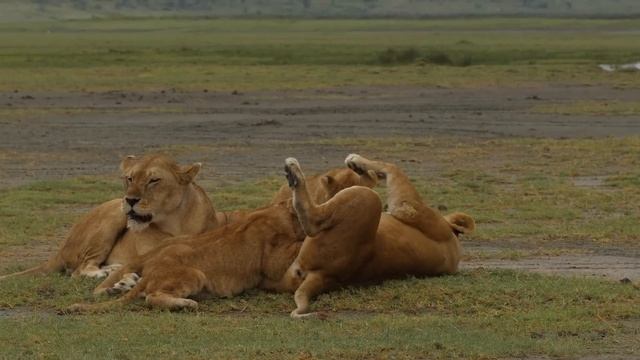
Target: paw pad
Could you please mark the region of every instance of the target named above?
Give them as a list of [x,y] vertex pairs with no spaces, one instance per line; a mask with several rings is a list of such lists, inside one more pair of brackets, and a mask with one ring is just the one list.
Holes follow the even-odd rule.
[[291,169],[296,166],[299,170],[299,165],[298,161],[294,158],[288,158],[285,160],[285,164],[284,168],[285,172],[285,176],[288,182],[289,187],[293,188],[297,186],[299,182],[298,176],[293,172],[296,171]]
[[355,154],[351,154],[346,157],[345,162],[345,163],[349,168],[355,172],[360,175],[364,174],[366,170],[360,166],[356,163],[360,157],[359,155]]

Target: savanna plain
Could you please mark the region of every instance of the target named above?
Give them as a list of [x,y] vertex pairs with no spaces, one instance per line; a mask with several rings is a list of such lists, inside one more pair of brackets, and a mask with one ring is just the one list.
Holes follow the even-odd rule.
[[28,358],[228,358],[309,359],[318,358],[623,359],[640,357],[640,166],[640,71],[603,72],[597,64],[621,64],[640,61],[640,20],[492,19],[454,20],[290,20],[126,19],[0,23],[0,272],[4,274],[39,264],[55,250],[74,221],[96,204],[122,195],[117,165],[123,155],[165,151],[183,163],[199,161],[205,163],[198,179],[220,211],[261,207],[284,182],[282,167],[285,157],[296,156],[308,174],[339,166],[349,152],[400,163],[431,206],[443,212],[465,211],[477,219],[477,232],[462,239],[465,253],[459,275],[434,278],[396,280],[369,287],[349,288],[321,295],[313,305],[324,317],[296,322],[287,316],[294,306],[292,296],[251,291],[236,298],[203,300],[198,312],[166,312],[151,310],[139,303],[103,315],[59,315],[58,310],[78,301],[94,301],[91,291],[98,281],[57,275],[12,279],[0,283],[0,358]]

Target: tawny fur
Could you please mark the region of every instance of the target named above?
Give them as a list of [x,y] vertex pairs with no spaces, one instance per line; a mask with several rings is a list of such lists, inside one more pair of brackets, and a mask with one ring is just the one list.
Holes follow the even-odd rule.
[[[402,179],[400,171],[386,169],[387,173],[360,171],[360,176],[348,169],[335,170],[326,178],[327,174],[306,180],[296,164],[287,162],[287,171],[294,173],[299,182],[291,191],[280,190],[274,200],[286,199],[294,193],[293,203],[285,201],[251,213],[241,221],[196,237],[192,236],[172,239],[168,243],[115,272],[96,289],[96,293],[104,293],[126,274],[136,272],[143,278],[128,294],[117,300],[99,304],[77,304],[68,309],[72,311],[101,311],[130,302],[143,294],[150,305],[169,309],[197,307],[197,303],[189,298],[205,293],[221,296],[231,296],[257,286],[268,290],[296,292],[294,297],[298,308],[294,311],[293,316],[304,316],[308,311],[309,300],[319,293],[342,285],[375,281],[412,274],[422,276],[456,272],[459,259],[459,244],[451,223],[436,212],[427,208],[408,181],[393,182],[391,198],[399,197],[400,201],[391,200],[390,206],[396,213],[381,215],[382,205],[377,194],[365,186],[375,186],[377,176],[389,180],[389,175]],[[474,220],[461,213],[450,219],[464,218],[469,224]],[[402,221],[394,216],[405,216]]]
[[348,166],[358,172],[374,171],[380,179],[386,179],[388,213],[381,213],[382,205],[380,198],[369,188],[355,187],[343,190],[326,203],[318,203],[312,198],[297,160],[291,158],[286,161],[287,171],[293,179],[293,204],[307,237],[296,259],[281,281],[283,291],[287,284],[300,284],[294,296],[297,307],[292,313],[295,318],[309,315],[309,303],[314,296],[340,286],[375,282],[409,275],[418,276],[435,276],[457,272],[461,254],[461,247],[457,234],[472,232],[476,225],[471,217],[462,213],[455,213],[444,217],[426,205],[405,174],[393,164],[368,160],[358,155],[350,155],[346,161]]
[[[273,290],[295,258],[305,237],[294,211],[285,195],[285,200],[245,215],[239,221],[201,235],[169,239],[164,245],[138,258],[113,273],[95,289],[94,294],[106,293],[126,274],[136,272],[143,278],[131,291],[145,294],[147,303],[153,306],[171,309],[196,307],[197,303],[188,298],[205,293],[221,296],[232,296],[250,288],[258,287]],[[329,198],[337,186],[347,186],[376,183],[368,175],[360,176],[348,169],[336,169],[318,177],[312,186],[316,202]],[[98,304],[75,304],[70,311],[99,311],[131,301],[136,297],[129,293],[121,300]],[[287,290],[293,290],[297,284],[292,284]]]
[[[59,250],[45,263],[29,270],[0,277],[2,279],[19,275],[54,272],[65,270],[74,276],[81,275],[100,277],[107,274],[99,267],[114,264],[125,264],[139,255],[144,254],[155,248],[166,239],[180,235],[196,235],[215,228],[219,225],[219,218],[224,218],[224,214],[216,214],[211,201],[202,188],[193,181],[200,168],[200,163],[181,167],[171,158],[161,155],[148,155],[140,158],[129,156],[122,161],[121,168],[125,185],[125,197],[132,196],[141,199],[134,207],[147,215],[152,213],[153,217],[150,223],[127,228],[128,220],[123,208],[127,206],[123,199],[116,199],[103,203],[92,210],[74,225]],[[156,183],[149,183],[151,179],[160,180]]]

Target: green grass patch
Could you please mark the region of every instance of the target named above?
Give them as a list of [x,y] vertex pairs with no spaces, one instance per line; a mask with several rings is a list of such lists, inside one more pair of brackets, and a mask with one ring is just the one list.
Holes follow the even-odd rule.
[[88,177],[62,181],[43,181],[13,189],[0,189],[0,249],[9,245],[21,245],[44,240],[50,240],[60,233],[61,229],[69,225],[78,215],[78,208],[85,208],[120,196],[121,190],[121,185],[115,182],[108,182]]
[[[640,330],[639,290],[632,285],[589,279],[552,277],[527,273],[478,269],[440,278],[395,280],[375,286],[348,288],[319,296],[313,307],[329,315],[326,320],[294,321],[287,316],[295,305],[290,294],[269,294],[254,290],[235,298],[202,300],[197,313],[172,313],[149,309],[140,301],[106,315],[58,316],[55,311],[76,302],[100,301],[90,294],[97,281],[56,275],[5,280],[0,287],[0,341],[3,358],[146,358],[151,357],[214,358],[467,358],[478,359],[533,356],[571,358],[585,355],[610,354],[625,356],[638,353],[637,335]],[[431,205],[450,211],[466,211],[478,220],[478,232],[469,239],[474,242],[510,241],[514,244],[543,244],[539,250],[504,250],[496,254],[481,253],[469,254],[469,258],[517,259],[528,256],[563,253],[555,244],[582,244],[586,241],[615,246],[635,246],[640,229],[637,223],[639,200],[637,162],[640,157],[640,138],[557,140],[523,139],[477,140],[412,137],[408,138],[362,139],[345,138],[318,140],[311,142],[359,152],[366,156],[399,162]],[[121,195],[119,181],[82,178],[64,181],[42,182],[0,191],[0,250],[60,240],[71,223],[91,206]],[[203,183],[218,209],[252,208],[267,203],[284,179],[266,178],[262,180],[233,183],[211,181]],[[3,263],[3,273],[30,265],[24,258],[11,258]],[[208,148],[202,144],[196,151],[206,153]]]
[[[0,189],[0,251],[10,246],[35,245],[60,241],[72,223],[90,208],[100,203],[122,196],[122,186],[119,180],[100,180],[90,177],[58,181],[42,181],[16,188]],[[282,184],[282,180],[271,178],[257,181],[222,185],[208,181],[205,186],[217,210],[251,209],[263,206],[268,203],[275,192]]]
[[330,315],[327,320],[294,321],[287,317],[293,306],[292,296],[287,294],[270,294],[254,291],[232,299],[214,299],[202,301],[198,313],[173,313],[149,310],[139,302],[109,314],[82,316],[57,316],[51,311],[79,300],[90,300],[91,281],[52,276],[8,282],[0,291],[1,306],[7,308],[0,317],[4,329],[0,334],[0,341],[8,345],[3,350],[7,357],[50,357],[147,358],[151,356],[177,356],[189,358],[298,358],[302,356],[328,358],[387,356],[401,358],[424,356],[432,358],[495,358],[521,356],[571,356],[606,353],[629,354],[639,349],[630,340],[638,333],[640,318],[635,310],[638,304],[638,289],[628,285],[585,279],[568,279],[505,271],[478,270],[441,278],[400,280],[370,287],[346,289],[319,296],[313,307]]
[[[479,86],[527,84],[547,81],[593,84],[615,84],[621,86],[638,86],[637,78],[631,73],[604,73],[596,65],[600,63],[626,63],[640,58],[640,51],[635,45],[635,34],[621,30],[638,25],[635,20],[553,20],[531,19],[434,20],[302,20],[121,19],[0,24],[0,76],[3,80],[0,90],[103,91],[116,89],[133,90],[155,90],[165,88],[185,90],[250,90],[310,88],[355,85],[412,85]],[[541,23],[549,24],[548,30],[540,31]]]
[[[461,211],[469,213],[478,221],[478,231],[471,238],[475,241],[516,240],[524,243],[589,242],[632,245],[636,243],[640,229],[635,214],[640,212],[638,187],[640,176],[637,170],[640,156],[640,139],[636,137],[620,138],[556,140],[528,139],[502,139],[483,141],[413,137],[409,138],[343,138],[315,140],[310,143],[344,148],[345,153],[358,152],[364,155],[398,162],[410,173],[416,186],[431,205],[446,208],[442,212]],[[588,186],[581,185],[585,179]]]
[[[412,138],[340,138],[309,141],[305,143],[343,148],[345,153],[358,152],[366,156],[396,161],[411,175],[415,185],[431,206],[443,208],[443,212],[462,211],[469,213],[478,221],[478,231],[471,237],[472,241],[520,241],[524,243],[589,242],[623,245],[635,244],[640,230],[637,215],[640,211],[640,174],[637,170],[640,157],[640,139],[636,137],[622,138],[560,140],[508,139],[477,141],[416,137]],[[70,224],[92,205],[121,196],[121,184],[115,179],[108,181],[82,178],[67,181],[41,182],[26,186],[0,190],[0,251],[7,247],[59,241]],[[277,189],[284,183],[284,179],[268,177],[260,180],[235,183],[216,181],[202,182],[218,210],[251,209],[267,204]],[[207,153],[207,145],[183,149]],[[234,144],[216,144],[216,151],[225,146],[233,148]],[[377,188],[383,195],[385,188]],[[173,151],[183,151],[177,146]]]
[[230,184],[219,186],[213,184],[206,187],[211,197],[216,209],[223,211],[228,211],[240,209],[253,209],[264,206],[269,203],[276,192],[284,183],[283,179],[279,178],[267,178],[258,181],[246,182],[235,184]]

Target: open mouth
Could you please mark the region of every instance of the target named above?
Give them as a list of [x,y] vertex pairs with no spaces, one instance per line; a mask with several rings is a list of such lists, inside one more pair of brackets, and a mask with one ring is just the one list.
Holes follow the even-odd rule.
[[127,213],[128,220],[129,219],[139,223],[146,223],[151,221],[152,220],[152,216],[151,214],[143,215],[138,214],[132,210]]

